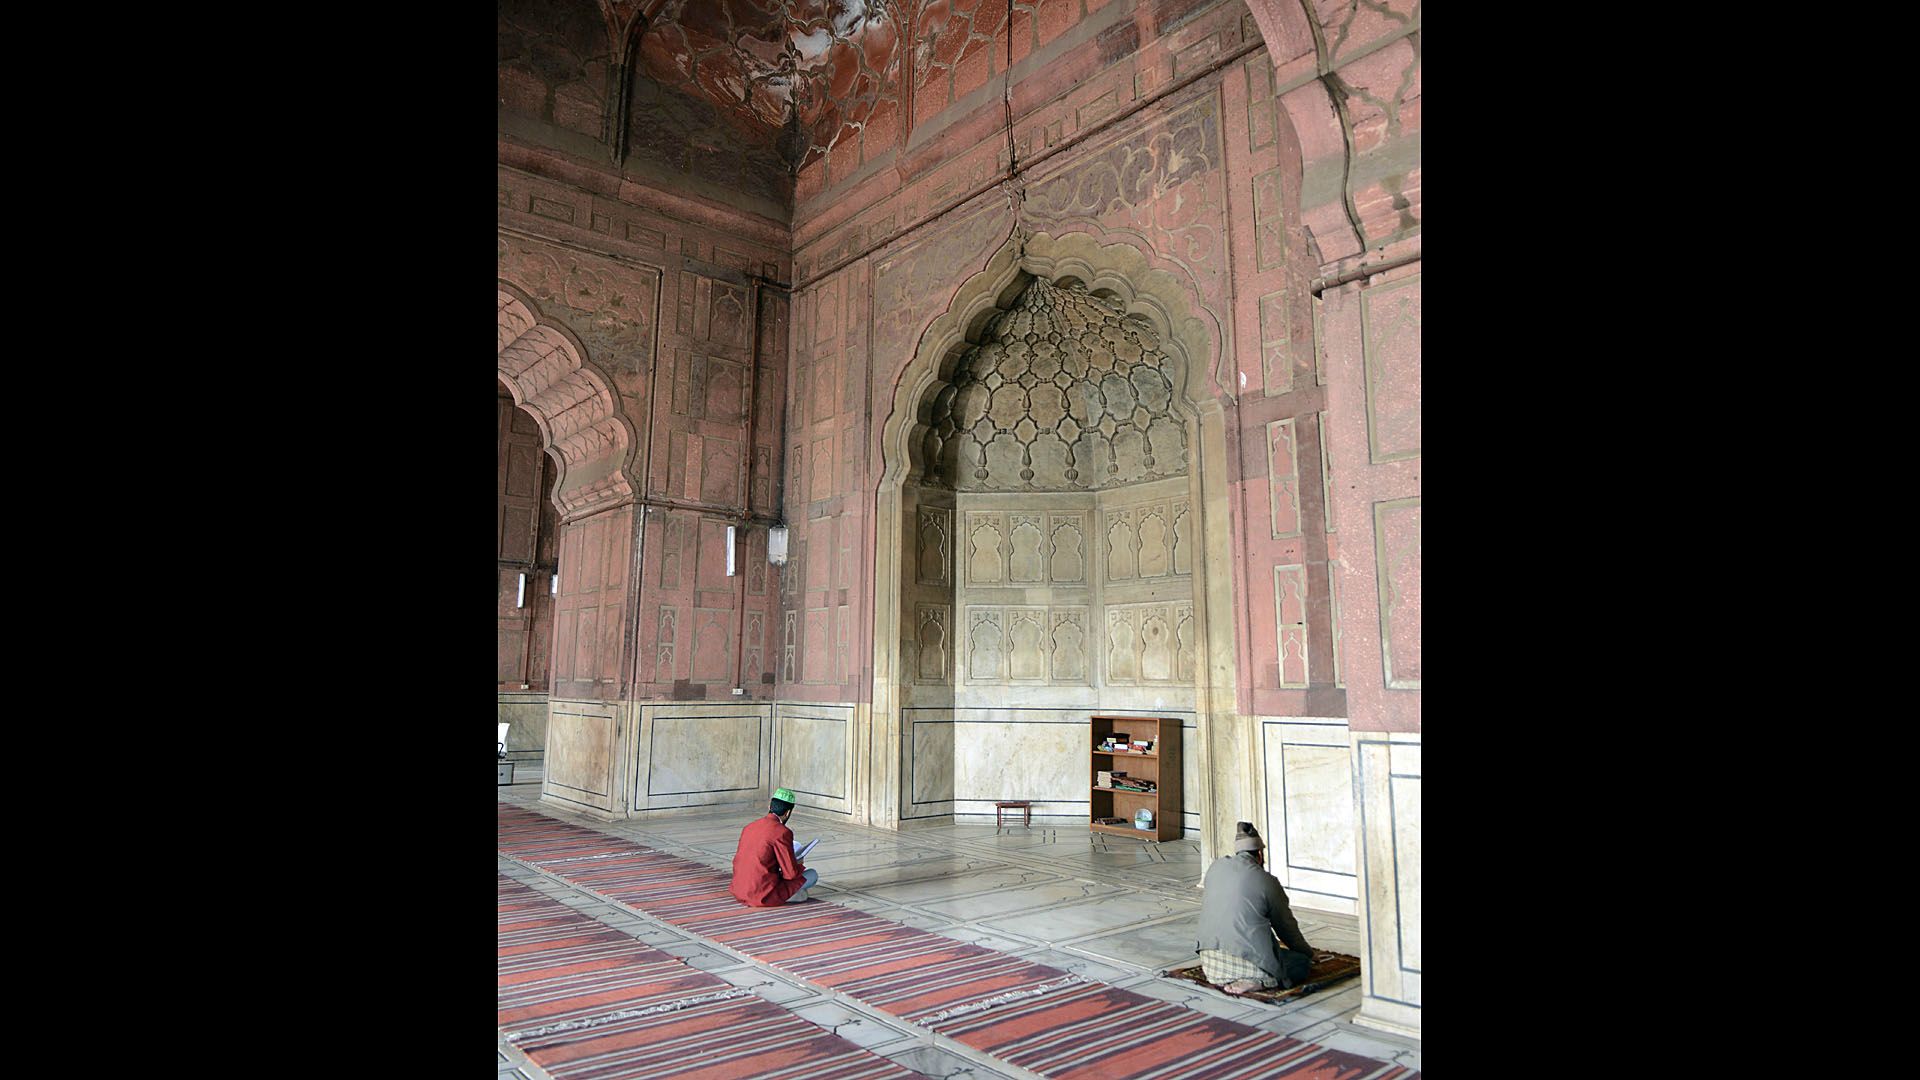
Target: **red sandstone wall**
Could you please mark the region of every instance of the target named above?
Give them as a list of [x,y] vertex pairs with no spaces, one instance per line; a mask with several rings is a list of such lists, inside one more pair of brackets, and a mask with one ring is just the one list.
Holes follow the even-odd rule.
[[[1272,56],[1246,3],[1199,0],[1054,0],[1012,5],[952,0],[922,7],[912,41],[908,124],[887,151],[869,137],[855,154],[829,155],[800,173],[794,213],[796,373],[818,366],[865,381],[870,410],[833,428],[837,439],[863,438],[861,470],[810,469],[788,478],[790,496],[804,484],[810,535],[838,552],[873,543],[872,502],[881,467],[877,438],[899,374],[925,329],[1017,223],[1026,231],[1087,232],[1147,249],[1154,264],[1191,283],[1195,303],[1215,320],[1218,350],[1210,376],[1227,413],[1239,711],[1269,715],[1348,716],[1338,629],[1342,582],[1374,590],[1371,521],[1354,538],[1367,555],[1344,560],[1330,493],[1329,383],[1364,352],[1397,361],[1393,422],[1418,432],[1418,281],[1396,296],[1394,323],[1365,328],[1358,298],[1335,294],[1341,362],[1329,366],[1317,351],[1315,284],[1375,261],[1419,256],[1419,43],[1403,10],[1316,4],[1317,39],[1299,12],[1260,0],[1260,17],[1277,29],[1281,55]],[[868,655],[871,597],[857,588],[845,597],[860,615],[850,635],[833,620],[842,599],[819,567],[808,587],[785,598],[795,695],[822,696],[830,687],[864,700],[866,680],[842,686],[841,676]],[[1418,501],[1405,513],[1389,568],[1401,601],[1387,607],[1418,673]],[[827,415],[799,398],[800,374],[789,410],[804,427]],[[1371,463],[1362,427],[1345,448],[1347,459]],[[860,356],[854,325],[871,319],[870,353]],[[1392,707],[1408,716],[1417,731],[1417,693]],[[1354,603],[1371,628],[1380,608],[1365,597]],[[1366,390],[1347,407],[1353,419],[1366,412]],[[1378,647],[1360,650],[1368,671],[1381,660]],[[1336,70],[1316,82],[1316,54]]]
[[[1131,242],[1190,288],[1220,344],[1209,375],[1227,411],[1241,711],[1277,715],[1347,715],[1342,673],[1388,662],[1378,644],[1340,650],[1338,618],[1397,627],[1402,668],[1418,686],[1418,38],[1397,8],[1317,4],[1318,40],[1284,3],[1193,0],[1015,0],[1011,23],[1002,4],[949,0],[919,7],[910,86],[890,138],[880,109],[863,134],[801,173],[792,225],[612,175],[554,150],[502,139],[500,275],[537,298],[543,316],[564,324],[615,386],[636,436],[630,467],[658,509],[646,526],[626,621],[636,696],[726,698],[732,679],[791,700],[863,700],[869,692],[873,496],[881,468],[877,438],[899,373],[926,327],[1014,227]],[[713,524],[738,517],[743,489],[764,514],[776,472],[795,559],[771,580],[726,588]],[[742,354],[735,312],[746,271],[794,284],[791,344],[778,303],[767,302],[761,349]],[[1335,502],[1369,518],[1370,492],[1391,498],[1386,574],[1398,603],[1340,596],[1340,585],[1375,590],[1374,526],[1335,514]],[[751,369],[758,397],[778,391],[785,416],[728,419],[726,379]],[[1361,367],[1375,356],[1391,410],[1387,463],[1379,465]],[[1412,269],[1333,287],[1318,308],[1309,286],[1411,251]],[[1386,725],[1417,731],[1417,688],[1409,710],[1388,685],[1366,691]],[[605,694],[605,650],[583,653],[576,641],[568,684]],[[579,539],[578,559],[622,551],[606,531]],[[1329,435],[1325,422],[1336,389],[1347,394],[1342,429]],[[1338,499],[1329,462],[1358,462]],[[739,486],[728,484],[730,449],[747,459]],[[1316,79],[1317,50],[1339,77]],[[743,674],[726,665],[728,652],[748,654]]]
[[[540,320],[563,328],[617,393],[619,412],[632,433],[624,466],[643,507],[602,512],[561,527],[561,593],[553,662],[555,696],[600,700],[645,699],[734,700],[772,697],[773,660],[771,642],[779,581],[765,562],[766,524],[778,519],[782,419],[788,346],[786,297],[778,290],[757,287],[753,279],[784,280],[789,272],[785,231],[767,219],[631,184],[609,186],[586,176],[580,186],[510,165],[500,167],[498,276],[530,298]],[[725,575],[725,528],[740,527],[739,575]],[[521,163],[552,167],[551,158]]]
[[[1232,3],[1017,4],[1012,25],[1013,87],[983,97],[973,93],[1006,68],[1009,27],[988,10],[959,1],[916,89],[915,116],[934,134],[909,133],[898,161],[825,191],[803,171],[796,214],[795,381],[788,412],[803,435],[789,439],[789,453],[844,454],[845,439],[860,438],[862,453],[854,468],[807,467],[788,475],[790,505],[808,505],[808,539],[839,554],[871,547],[873,497],[881,468],[877,438],[899,376],[927,326],[1012,231],[1083,232],[1143,248],[1153,263],[1189,284],[1221,347],[1208,372],[1228,411],[1242,711],[1292,715],[1343,715],[1342,695],[1333,686],[1333,637],[1317,417],[1325,401],[1315,381],[1297,190],[1283,193],[1280,177],[1300,159],[1275,101],[1272,67],[1243,5]],[[806,587],[783,600],[782,619],[793,628],[791,691],[784,659],[782,695],[865,699],[867,679],[843,679],[868,656],[871,597],[863,581],[840,595],[838,570],[807,560]],[[1030,163],[1017,183],[971,194],[1004,174],[1010,158]],[[837,382],[844,392],[836,402],[802,392],[807,378]],[[997,44],[996,61],[969,64],[983,29]],[[851,633],[835,621],[843,602],[859,615]],[[858,392],[872,404],[866,412],[846,415]],[[871,318],[871,352],[860,351]]]

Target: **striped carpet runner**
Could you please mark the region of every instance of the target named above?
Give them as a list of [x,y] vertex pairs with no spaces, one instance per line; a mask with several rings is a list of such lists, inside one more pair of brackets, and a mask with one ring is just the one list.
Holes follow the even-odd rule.
[[835,1078],[839,1080],[891,1080],[918,1076],[790,1013],[502,876],[498,877],[498,1024],[518,1048],[556,1080],[616,1080],[620,1078],[673,1078],[677,1080],[744,1080],[748,1078]]
[[1043,1076],[1060,1080],[1247,1080],[1284,1076],[1293,1080],[1412,1080],[1420,1074],[1407,1068],[1271,1033],[816,899],[780,908],[749,908],[730,897],[728,873],[507,804],[498,805],[498,846],[503,855],[726,946],[799,978]]

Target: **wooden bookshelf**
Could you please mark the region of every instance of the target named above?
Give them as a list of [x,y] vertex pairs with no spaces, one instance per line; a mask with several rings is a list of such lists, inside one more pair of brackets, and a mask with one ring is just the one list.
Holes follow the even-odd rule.
[[[1179,718],[1096,715],[1091,717],[1090,828],[1097,832],[1156,841],[1179,839],[1183,834],[1181,731]],[[1105,788],[1098,783],[1099,771],[1124,770],[1130,778],[1154,781],[1157,791],[1145,793]],[[1126,735],[1129,741],[1146,740],[1153,744],[1150,752],[1104,751],[1099,748],[1108,736]],[[1143,807],[1154,812],[1154,829],[1141,831],[1132,824],[1135,813]],[[1127,824],[1121,826],[1100,824],[1097,818],[1123,818]]]

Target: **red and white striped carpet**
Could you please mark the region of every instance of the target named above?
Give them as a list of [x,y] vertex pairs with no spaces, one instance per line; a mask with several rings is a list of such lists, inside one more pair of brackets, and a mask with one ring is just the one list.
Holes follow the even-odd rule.
[[498,880],[498,1023],[511,1042],[556,1080],[617,1080],[621,1078],[673,1078],[677,1080],[744,1080],[748,1078],[836,1078],[840,1080],[912,1078],[918,1075],[773,1005],[502,876]]
[[1411,1080],[1420,1074],[1407,1068],[1260,1030],[819,900],[777,908],[749,908],[730,897],[728,873],[514,806],[499,804],[498,846],[502,854],[597,894],[728,947],[787,973],[1046,1077],[1062,1080],[1247,1080],[1282,1076],[1294,1080]]

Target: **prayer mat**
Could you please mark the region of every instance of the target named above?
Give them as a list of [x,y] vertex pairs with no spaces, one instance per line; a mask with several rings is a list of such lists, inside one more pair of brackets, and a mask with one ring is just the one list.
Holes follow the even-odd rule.
[[[1315,950],[1312,965],[1306,978],[1302,983],[1290,989],[1256,989],[1244,994],[1228,996],[1241,997],[1275,1003],[1311,994],[1328,986],[1361,975],[1361,965],[1357,957],[1329,951]],[[1206,979],[1201,963],[1170,969],[1162,973],[1163,977],[1220,988]]]
[[858,1080],[908,1080],[919,1075],[662,951],[657,950],[502,875],[498,880],[498,1024],[508,1039],[555,1080],[737,1080],[777,1076]]
[[[502,855],[615,903],[686,930],[798,978],[1052,1080],[1267,1080],[1415,1080],[1420,1074],[1402,1066],[1268,1032],[814,898],[772,908],[750,908],[730,896],[730,873],[504,803],[498,803],[497,848]],[[729,1045],[710,1027],[707,1042]],[[680,1045],[686,1050],[703,1044],[696,1037]]]

